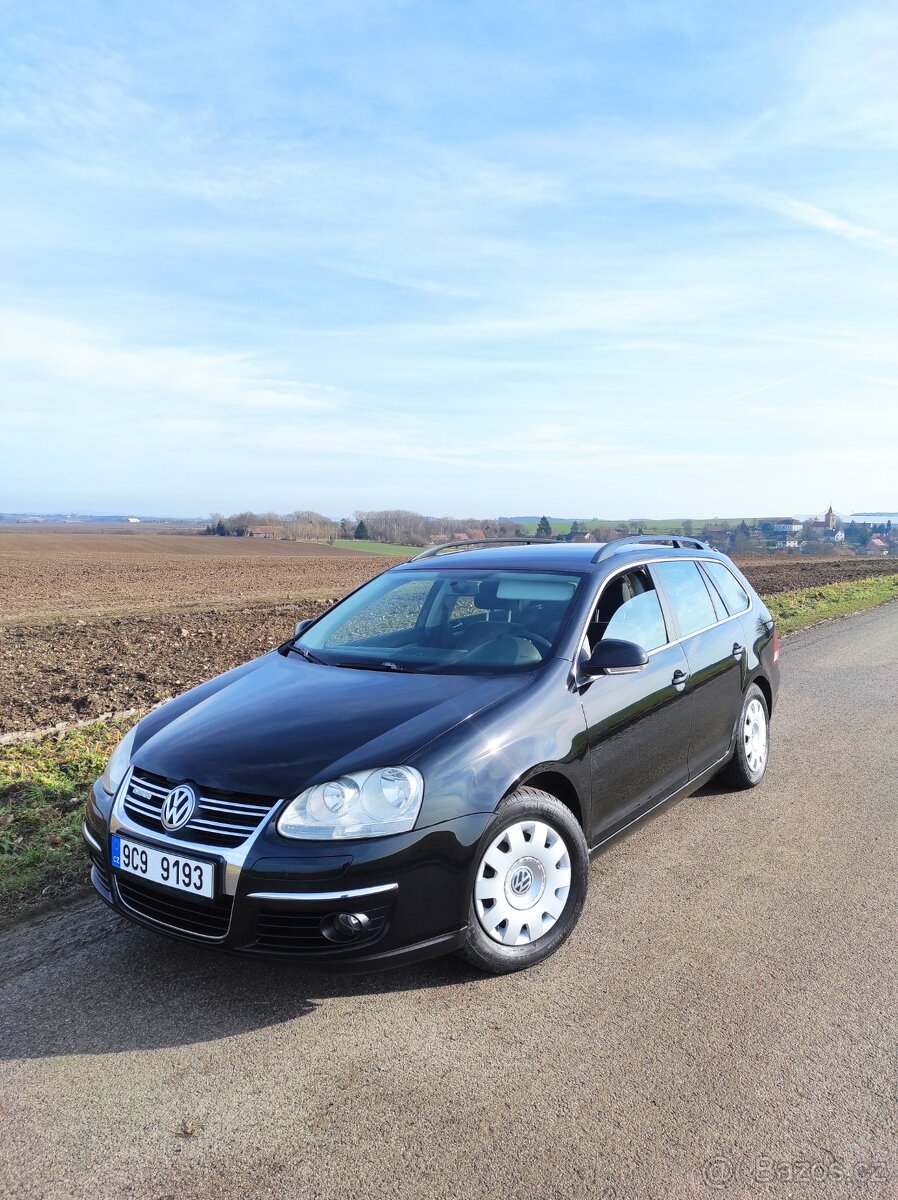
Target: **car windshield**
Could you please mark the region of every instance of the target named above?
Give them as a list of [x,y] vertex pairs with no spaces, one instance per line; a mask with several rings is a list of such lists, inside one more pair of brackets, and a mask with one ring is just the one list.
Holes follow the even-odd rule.
[[325,663],[356,668],[395,671],[466,673],[502,673],[535,669],[552,654],[582,577],[578,575],[513,571],[470,571],[442,569],[389,572],[369,582],[302,633],[296,644]]

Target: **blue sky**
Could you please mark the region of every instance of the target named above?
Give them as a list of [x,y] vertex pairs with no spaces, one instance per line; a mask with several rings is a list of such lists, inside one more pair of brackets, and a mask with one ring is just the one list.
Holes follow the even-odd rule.
[[315,508],[336,516],[357,508],[406,507],[434,514],[721,515],[898,508],[898,9],[840,4],[675,2],[351,3],[0,3],[0,433],[4,446],[0,508],[200,514],[214,510]]

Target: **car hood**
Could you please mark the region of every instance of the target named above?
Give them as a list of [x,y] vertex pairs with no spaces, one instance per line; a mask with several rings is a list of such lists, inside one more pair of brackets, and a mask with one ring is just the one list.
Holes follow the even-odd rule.
[[308,663],[298,657],[272,652],[173,700],[145,718],[137,728],[133,765],[171,780],[189,780],[207,787],[276,797],[294,796],[308,785],[354,770],[399,764],[459,722],[508,696],[530,678],[530,674],[498,676],[427,675],[365,671]]

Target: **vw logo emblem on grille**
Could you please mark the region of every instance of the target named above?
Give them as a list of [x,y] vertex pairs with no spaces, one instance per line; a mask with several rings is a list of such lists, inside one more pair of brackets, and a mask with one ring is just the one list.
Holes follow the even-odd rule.
[[523,866],[516,869],[511,876],[510,887],[514,894],[520,896],[524,895],[531,887],[533,879],[532,871],[527,866]]
[[197,798],[193,788],[185,784],[181,784],[172,789],[165,798],[162,804],[160,815],[163,826],[170,831],[175,831],[186,825],[193,815],[197,805]]

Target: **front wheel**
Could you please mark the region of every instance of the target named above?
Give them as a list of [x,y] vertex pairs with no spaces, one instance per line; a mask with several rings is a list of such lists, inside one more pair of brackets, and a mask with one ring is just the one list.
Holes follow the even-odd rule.
[[550,794],[522,786],[502,803],[486,831],[470,900],[467,940],[459,953],[472,964],[490,973],[506,973],[529,967],[550,955],[565,941],[577,923],[584,902],[588,879],[588,851],[582,829],[570,810]]
[[745,693],[736,732],[735,746],[732,758],[721,774],[721,779],[736,789],[749,789],[760,783],[766,771],[769,753],[769,715],[765,698],[759,687],[752,683]]

